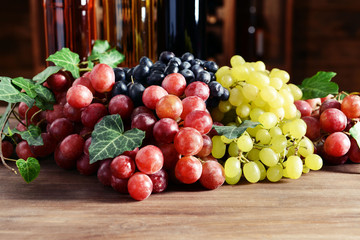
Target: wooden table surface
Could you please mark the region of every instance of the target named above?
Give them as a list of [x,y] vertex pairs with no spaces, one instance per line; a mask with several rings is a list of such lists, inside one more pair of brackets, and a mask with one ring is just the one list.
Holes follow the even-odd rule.
[[278,183],[270,183],[266,182],[254,184],[242,183],[235,186],[225,185],[216,190],[208,191],[198,186],[186,186],[170,189],[164,193],[151,195],[147,200],[138,202],[133,200],[127,195],[120,194],[108,187],[102,186],[95,176],[82,176],[75,171],[65,171],[56,166],[52,159],[41,161],[42,169],[38,178],[33,183],[27,184],[19,177],[0,166],[0,239],[168,239],[360,239],[360,165],[351,164],[334,167],[326,167],[320,171],[308,173],[297,180],[285,179]]

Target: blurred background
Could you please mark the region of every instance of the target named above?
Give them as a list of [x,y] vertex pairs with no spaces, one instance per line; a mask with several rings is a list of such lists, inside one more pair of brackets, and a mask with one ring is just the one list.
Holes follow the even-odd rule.
[[[307,0],[206,0],[206,12],[205,37],[206,44],[205,58],[215,60],[220,66],[229,65],[230,57],[236,54],[242,55],[248,61],[263,60],[269,70],[274,67],[286,70],[290,73],[292,82],[298,84],[305,78],[313,75],[318,71],[333,71],[338,74],[334,79],[339,85],[341,90],[352,91],[360,91],[360,17],[360,0],[319,0],[315,1]],[[44,18],[41,0],[13,0],[11,1],[3,1],[0,10],[0,76],[16,77],[21,76],[31,78],[45,67],[46,49],[44,33]]]

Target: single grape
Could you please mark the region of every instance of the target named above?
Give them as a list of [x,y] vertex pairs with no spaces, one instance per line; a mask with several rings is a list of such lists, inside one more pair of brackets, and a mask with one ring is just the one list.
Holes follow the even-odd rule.
[[279,164],[276,165],[271,167],[270,166],[267,170],[267,179],[272,182],[278,182],[283,176],[283,167]]
[[66,103],[63,107],[63,113],[64,117],[65,117],[69,120],[73,122],[81,122],[81,109],[72,107],[69,103]]
[[62,141],[65,137],[73,133],[74,133],[74,126],[72,122],[66,118],[59,118],[54,121],[51,124],[48,131],[52,136],[52,137],[58,141]]
[[201,150],[195,155],[201,158],[205,157],[211,154],[213,143],[212,145],[212,141],[211,138],[207,135],[203,134],[202,136],[203,140],[203,146]]
[[163,154],[159,148],[153,145],[148,145],[146,146],[141,148],[137,153],[135,159],[136,165],[139,170],[144,173],[149,174],[153,174],[160,170],[163,166],[164,160]]
[[56,73],[55,73],[48,77],[46,81],[46,82],[51,89],[55,92],[61,92],[65,91],[70,87],[71,83],[71,77],[65,72],[61,71]]
[[341,111],[349,118],[359,118],[360,116],[360,96],[356,95],[348,95],[342,100],[341,107]]
[[4,158],[10,158],[12,155],[14,151],[14,147],[9,141],[5,140],[3,140],[1,146],[1,151],[3,155]]
[[[63,155],[62,151],[60,150],[60,146],[58,146],[55,150],[54,155],[54,159],[56,163],[59,167],[64,169],[69,170],[76,168],[77,160],[77,158],[69,158]],[[81,155],[81,152],[78,157],[78,159]]]
[[183,99],[182,100],[183,110],[180,116],[182,120],[183,119],[184,120],[187,115],[191,112],[195,110],[200,110],[205,111],[206,109],[206,105],[205,103],[200,97],[196,96],[190,96]]
[[267,166],[270,167],[277,165],[279,161],[279,155],[272,150],[274,149],[268,148],[262,148],[259,153],[259,157],[262,163]]
[[127,178],[117,178],[116,176],[112,175],[110,179],[110,184],[112,188],[116,191],[120,193],[124,193],[124,194],[128,193],[128,183],[129,179]]
[[183,75],[182,75],[179,73],[173,73],[168,75],[167,75],[162,82],[161,86],[170,94],[172,94],[180,97],[184,93],[186,86],[186,80]]
[[301,113],[301,117],[310,116],[312,112],[312,108],[309,103],[304,100],[297,100],[295,101],[294,102],[294,103],[296,107]]
[[349,151],[351,144],[351,143],[348,137],[345,133],[341,132],[336,132],[331,134],[326,138],[326,139],[324,143],[324,151],[329,155],[335,157],[340,157],[344,155]]
[[179,131],[175,136],[174,141],[174,145],[177,151],[182,155],[188,156],[191,155],[195,155],[200,152],[203,146],[203,138],[200,132],[193,128],[189,127],[184,127],[179,130]]
[[200,161],[196,158],[192,156],[185,156],[180,159],[176,164],[175,169],[175,175],[177,179],[183,183],[187,184],[191,184],[195,182],[200,179],[202,172],[202,165]]
[[128,96],[121,94],[114,96],[110,101],[108,107],[110,115],[111,114],[119,114],[123,120],[125,120],[129,119],[131,115],[134,108],[134,105],[132,101]]
[[277,117],[274,113],[270,112],[265,112],[258,117],[258,121],[262,124],[265,129],[269,129],[275,127],[278,122],[278,118]]
[[249,152],[253,147],[253,143],[252,139],[249,135],[245,134],[243,134],[238,138],[237,143],[238,149],[243,152]]
[[112,175],[116,177],[117,178],[126,179],[131,177],[135,172],[135,164],[134,160],[127,156],[123,155],[119,155],[112,160],[110,167]]
[[202,186],[203,186],[208,189],[215,189],[221,186],[225,181],[225,173],[224,169],[222,165],[215,161],[206,161],[202,166],[202,172],[201,176],[199,180]]
[[167,172],[163,169],[160,170],[153,174],[148,175],[151,180],[153,184],[153,193],[158,193],[162,192],[166,190],[168,186],[168,176]]
[[323,164],[322,158],[319,155],[315,154],[310,154],[306,156],[305,161],[305,166],[312,170],[317,170],[321,169],[321,168]]
[[178,125],[176,121],[170,118],[162,118],[154,124],[153,131],[153,135],[156,141],[160,143],[169,143],[173,142],[175,136],[179,130],[179,129]]
[[300,157],[296,156],[291,156],[287,159],[286,164],[286,169],[285,167],[286,175],[286,176],[292,179],[296,179],[300,178],[301,175],[303,170],[303,163]]
[[95,125],[100,119],[108,114],[108,112],[107,107],[100,103],[93,103],[91,104],[85,108],[83,110],[81,114],[81,121],[83,125],[89,128],[93,128]]
[[326,99],[325,101],[321,103],[320,110],[320,114],[326,110],[327,109],[331,108],[335,108],[341,110],[341,103],[335,99]]
[[257,165],[259,167],[260,173],[260,177],[259,181],[264,180],[267,176],[267,171],[264,165],[258,160],[254,161]]
[[64,112],[63,110],[64,106],[59,104],[55,104],[54,106],[53,104],[53,110],[46,110],[45,117],[48,124],[50,124],[54,121],[59,118],[61,118],[65,117]]
[[151,194],[153,189],[153,184],[150,178],[150,177],[143,173],[139,172],[137,172],[129,178],[127,188],[128,186],[128,191],[131,197],[134,199],[139,201],[147,199]]
[[190,127],[194,128],[200,132],[202,134],[207,134],[212,128],[213,123],[212,119],[210,115],[207,111],[199,110],[195,110],[187,114],[187,115],[184,121],[184,127]]
[[315,141],[320,138],[321,134],[320,127],[320,122],[317,118],[310,116],[301,117],[303,118],[301,119],[306,123],[307,127],[305,136],[312,140],[313,141]]
[[111,178],[112,176],[110,166],[112,159],[105,159],[107,160],[103,160],[100,164],[100,166],[97,172],[97,177],[100,182],[105,186],[110,186],[111,184]]
[[248,182],[253,183],[255,183],[259,181],[261,176],[261,174],[260,170],[258,166],[255,162],[248,162],[244,164],[243,169],[244,176]]
[[67,102],[73,107],[76,108],[82,108],[86,107],[90,105],[93,99],[93,95],[91,91],[86,87],[82,85],[76,85],[71,87],[70,87],[67,92],[66,97]]
[[162,87],[155,85],[153,85],[146,88],[142,96],[142,100],[145,106],[149,108],[149,109],[155,109],[157,104],[162,97],[169,94],[168,93],[163,87]]
[[83,154],[83,150],[85,141],[84,140],[80,135],[76,134],[73,134],[69,135],[65,138],[62,141],[59,146],[59,149],[61,153],[65,158],[70,159],[77,159]]
[[16,146],[15,150],[18,157],[18,158],[22,159],[27,160],[28,157],[35,157],[35,156],[32,152],[30,147],[27,141],[23,140],[24,141],[19,142]]
[[155,116],[151,113],[140,113],[133,118],[131,122],[131,128],[136,128],[140,130],[145,131],[145,135],[147,139],[151,138],[153,135],[153,128],[157,120]]
[[169,143],[165,144],[159,144],[158,146],[161,151],[163,154],[164,159],[164,163],[163,167],[164,169],[170,171],[168,172],[173,171],[177,162],[181,157],[181,156],[182,155],[177,152],[173,143]]
[[322,112],[320,116],[320,125],[323,130],[329,133],[337,132],[341,132],[342,131],[346,128],[347,122],[347,118],[345,114],[340,110],[335,108],[329,108]]
[[227,159],[224,166],[225,180],[227,183],[232,185],[238,183],[241,177],[242,173],[241,164],[239,160],[235,157],[231,157]]
[[96,65],[95,66],[91,71],[89,75],[90,80],[93,87],[97,92],[102,93],[111,91],[112,88],[115,83],[115,75],[113,69],[109,66],[105,64],[101,63]]
[[92,93],[93,94],[95,94],[95,90],[92,86],[90,79],[87,77],[83,76],[75,80],[72,84],[72,86],[81,85],[82,85],[88,88]]
[[99,162],[97,162],[90,164],[90,162],[89,155],[83,154],[77,161],[76,163],[77,169],[80,174],[88,176],[96,173],[99,167]]
[[197,96],[201,98],[205,101],[209,98],[210,94],[210,90],[208,85],[206,83],[198,81],[196,81],[191,83],[186,87],[185,91],[185,95],[186,97],[193,96]]

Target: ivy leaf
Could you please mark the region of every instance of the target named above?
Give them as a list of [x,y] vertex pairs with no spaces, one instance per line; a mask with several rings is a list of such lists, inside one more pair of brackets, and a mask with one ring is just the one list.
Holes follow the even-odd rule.
[[245,132],[247,128],[251,128],[255,127],[260,124],[259,122],[255,122],[248,120],[246,120],[240,124],[241,125],[237,127],[235,126],[221,126],[213,125],[213,127],[217,132],[219,135],[223,135],[229,139],[234,139],[238,138]]
[[34,76],[32,80],[36,82],[36,84],[41,84],[45,82],[48,78],[50,76],[60,71],[63,68],[60,66],[49,66],[44,70],[35,76]]
[[55,103],[56,100],[53,93],[47,88],[41,85],[37,85],[35,89],[36,92],[39,98],[40,98],[44,101],[50,103]]
[[38,95],[37,94],[35,90],[34,91],[35,85],[35,83],[29,79],[26,79],[22,77],[20,77],[12,79],[12,83],[25,91],[29,97],[34,98]]
[[11,131],[13,131],[13,133],[18,133],[21,137],[23,139],[27,141],[30,146],[40,146],[44,144],[41,135],[41,128],[35,125],[29,125],[26,131],[20,131],[15,128]]
[[96,55],[105,53],[105,52],[111,48],[111,47],[108,41],[104,40],[96,40],[93,47],[91,54],[91,56],[95,56]]
[[[13,104],[9,103],[8,102],[7,108],[6,108],[4,113],[3,114],[0,119],[0,126],[4,126],[4,134],[8,134],[9,132],[9,123],[7,120],[6,124],[5,121],[12,108]],[[2,135],[1,138],[4,139],[5,135]],[[4,122],[5,123],[5,127],[4,124]]]
[[72,73],[73,77],[76,79],[80,77],[80,72],[78,64],[80,63],[80,60],[79,55],[73,52],[68,48],[63,48],[50,56],[45,60],[53,62],[56,66],[62,67]]
[[92,139],[91,144],[89,148],[90,162],[91,164],[99,160],[102,160],[108,158],[113,158],[119,155],[125,151],[130,151],[137,147],[141,146],[143,140],[145,136],[145,132],[135,128],[124,132],[124,128],[122,120],[119,114],[114,115],[109,115],[104,117],[99,123],[95,125],[95,128],[92,134]]
[[23,159],[18,159],[16,162],[17,167],[21,175],[26,182],[29,183],[35,179],[39,174],[40,170],[40,165],[37,159],[33,158],[34,157],[29,157],[26,161]]
[[355,139],[359,147],[360,147],[360,122],[357,122],[354,126],[350,128],[349,132],[351,136]]
[[125,58],[124,55],[119,52],[115,49],[111,49],[111,50],[105,53],[100,55],[99,58],[99,62],[102,63],[106,64],[112,67],[113,68],[117,67],[124,59]]
[[304,79],[300,86],[298,87],[302,90],[303,94],[303,98],[304,100],[309,99],[326,97],[327,95],[331,94],[335,95],[338,94],[339,88],[339,87],[335,82],[331,82],[331,80],[336,74],[335,72],[331,72],[319,71],[318,73],[313,76],[309,78]]
[[21,92],[12,85],[12,79],[8,77],[0,77],[0,100],[10,103],[26,102],[27,106],[32,107],[34,100],[26,94]]

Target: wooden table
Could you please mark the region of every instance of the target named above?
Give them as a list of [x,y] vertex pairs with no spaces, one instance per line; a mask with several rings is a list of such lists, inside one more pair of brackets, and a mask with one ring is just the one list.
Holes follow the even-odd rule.
[[40,175],[33,183],[26,184],[21,177],[13,174],[4,167],[0,167],[0,239],[174,239],[360,239],[360,165],[351,164],[334,167],[327,167],[320,171],[308,173],[297,180],[285,179],[278,183],[270,183],[266,182],[254,184],[242,183],[235,186],[226,185],[216,190],[208,191],[198,186],[184,186],[170,189],[165,193],[151,195],[147,200],[139,202],[133,200],[127,195],[120,194],[108,187],[102,186],[95,176],[82,176],[75,171],[65,171],[56,166],[52,159],[41,161],[42,169]]

